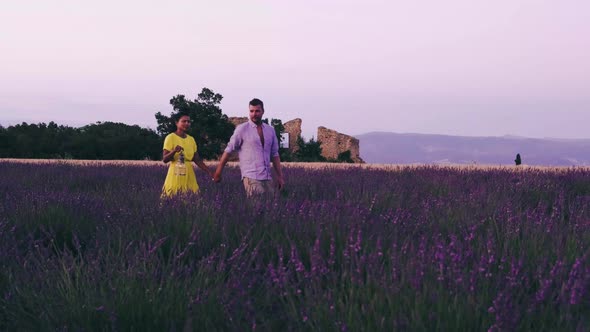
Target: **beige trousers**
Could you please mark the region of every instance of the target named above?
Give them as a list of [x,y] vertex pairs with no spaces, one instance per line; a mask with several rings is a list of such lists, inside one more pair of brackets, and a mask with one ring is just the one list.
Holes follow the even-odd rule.
[[265,195],[272,196],[275,194],[276,190],[272,180],[257,180],[245,177],[244,176],[243,181],[244,187],[248,198],[253,198],[251,197]]

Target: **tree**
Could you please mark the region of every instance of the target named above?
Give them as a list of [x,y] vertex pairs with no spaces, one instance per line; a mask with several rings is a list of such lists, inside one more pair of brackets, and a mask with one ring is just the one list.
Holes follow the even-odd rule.
[[4,127],[0,125],[0,158],[12,157],[12,150],[14,146],[13,138],[10,134],[7,128],[4,128]]
[[153,130],[142,128],[136,125],[132,126],[121,123],[106,122],[93,124],[78,128],[57,125],[55,122],[34,124],[24,123],[0,129],[0,157],[58,159],[66,158],[85,159],[121,159],[125,160],[150,159],[161,159],[161,138]]
[[516,166],[521,165],[522,161],[521,162],[521,157],[519,153],[517,153],[515,161]]
[[98,122],[98,123],[85,126],[81,128],[72,143],[70,148],[72,157],[83,159],[129,160],[151,159],[156,160],[161,158],[161,144],[159,136],[153,130],[142,128],[137,125],[129,125],[121,123],[107,122]]
[[198,146],[198,152],[201,157],[205,159],[217,159],[222,152],[222,149],[225,145],[231,136],[235,127],[222,112],[219,105],[223,97],[207,88],[203,88],[195,100],[187,100],[184,95],[177,95],[170,100],[173,110],[169,117],[157,112],[155,116],[158,123],[157,131],[161,138],[176,130],[176,127],[172,117],[179,113],[187,113],[191,119],[191,126],[187,133],[194,137]]
[[299,148],[293,155],[293,160],[301,162],[323,162],[327,160],[322,156],[322,152],[321,143],[312,137],[307,143],[301,136],[298,136],[297,143]]
[[0,157],[27,158],[62,158],[65,154],[65,146],[75,134],[76,130],[70,127],[58,126],[55,122],[34,124],[29,124],[23,121],[23,123],[8,127],[2,130],[0,142]]
[[280,147],[283,140],[282,134],[283,134],[285,130],[285,128],[280,119],[272,119],[270,124],[275,130],[275,131],[279,145]]
[[[282,134],[285,132],[285,128],[280,119],[271,119],[270,121],[270,125],[274,128],[278,143],[279,143],[279,151],[280,159],[283,161],[291,161],[292,157],[290,152],[288,148],[285,148],[281,147],[283,142],[283,138]],[[268,118],[263,120],[264,123],[269,124],[269,122]]]
[[339,153],[337,158],[337,162],[346,163],[354,163],[354,162],[351,157],[351,152],[350,150],[346,150],[346,151]]

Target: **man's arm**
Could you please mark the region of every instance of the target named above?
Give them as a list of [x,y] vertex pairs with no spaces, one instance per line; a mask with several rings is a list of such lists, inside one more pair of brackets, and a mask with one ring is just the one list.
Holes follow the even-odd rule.
[[225,166],[232,152],[240,149],[243,141],[243,138],[240,129],[241,128],[237,126],[227,145],[216,169],[213,179],[216,182],[220,182],[223,169]]
[[221,158],[220,157],[219,163],[213,176],[213,180],[216,182],[220,182],[221,180],[221,176],[223,169],[225,166],[228,160],[230,155],[228,152],[224,151],[224,152]]
[[280,156],[277,155],[272,158],[273,168],[274,168],[277,175],[277,181],[279,189],[279,190],[283,189],[285,184],[283,176],[281,164],[280,160]]

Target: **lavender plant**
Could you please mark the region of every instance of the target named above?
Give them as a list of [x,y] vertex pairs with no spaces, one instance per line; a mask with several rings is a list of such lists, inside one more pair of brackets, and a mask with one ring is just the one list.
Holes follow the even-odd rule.
[[212,184],[198,171],[201,193],[162,200],[159,196],[165,173],[161,166],[26,164],[0,161],[0,330],[135,330],[158,331],[201,330],[316,330],[320,331],[395,330],[589,330],[590,322],[590,170],[574,168],[560,170],[508,169],[479,170],[428,166],[396,170],[285,168],[288,186],[281,196],[258,205],[246,204],[238,170],[229,167],[221,184]]

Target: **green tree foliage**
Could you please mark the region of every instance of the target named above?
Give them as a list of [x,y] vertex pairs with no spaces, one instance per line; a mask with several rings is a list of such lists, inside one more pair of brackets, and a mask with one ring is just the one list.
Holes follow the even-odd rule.
[[0,157],[7,157],[12,155],[13,147],[15,146],[14,141],[14,137],[12,137],[9,133],[7,129],[0,125]]
[[283,134],[285,130],[285,128],[280,119],[272,119],[270,124],[275,130],[276,135],[279,143],[279,146],[283,141],[282,133]]
[[25,158],[64,158],[68,147],[73,138],[76,133],[76,129],[65,126],[58,126],[55,122],[34,124],[23,123],[14,126],[10,126],[1,130],[0,149],[0,157]]
[[57,125],[54,121],[47,124],[43,123],[35,124],[24,123],[0,129],[0,157],[7,158],[30,158],[53,159],[73,158],[78,159],[121,159],[125,160],[142,159],[161,159],[161,139],[153,130],[119,123],[106,122],[89,125],[79,128]]
[[516,156],[515,162],[516,166],[521,165],[521,163],[522,163],[520,154],[518,153]]
[[279,148],[279,152],[280,158],[282,162],[289,162],[294,161],[292,154],[289,149],[285,148]]
[[339,153],[337,158],[336,162],[347,163],[354,163],[354,162],[351,157],[351,152],[350,150],[346,150],[346,151]]
[[176,114],[181,113],[185,113],[189,115],[191,119],[191,125],[188,134],[194,137],[198,145],[198,151],[201,157],[205,159],[217,159],[221,153],[223,148],[233,133],[234,126],[222,112],[219,106],[223,96],[207,88],[203,88],[195,100],[189,100],[183,95],[177,95],[170,100],[173,110],[169,117],[157,112],[155,116],[158,124],[157,129],[158,134],[163,137],[176,130],[176,127],[173,119]]
[[327,160],[321,155],[322,151],[321,144],[320,142],[315,140],[313,137],[307,142],[300,136],[297,140],[297,143],[299,148],[293,155],[293,161],[304,162],[323,162]]
[[[270,121],[270,125],[274,128],[277,139],[279,143],[279,154],[282,162],[283,161],[292,161],[292,157],[290,152],[289,149],[281,147],[282,142],[283,144],[283,139],[282,135],[285,131],[285,128],[282,122],[282,120],[278,119],[271,119]],[[263,122],[269,124],[269,120],[267,119],[263,119]]]
[[98,123],[85,126],[79,129],[79,134],[76,135],[71,147],[72,155],[79,159],[100,159],[107,160],[112,159],[133,160],[150,159],[155,160],[161,158],[161,139],[153,130],[142,128],[137,125],[132,126],[121,123],[107,122],[102,123]]

